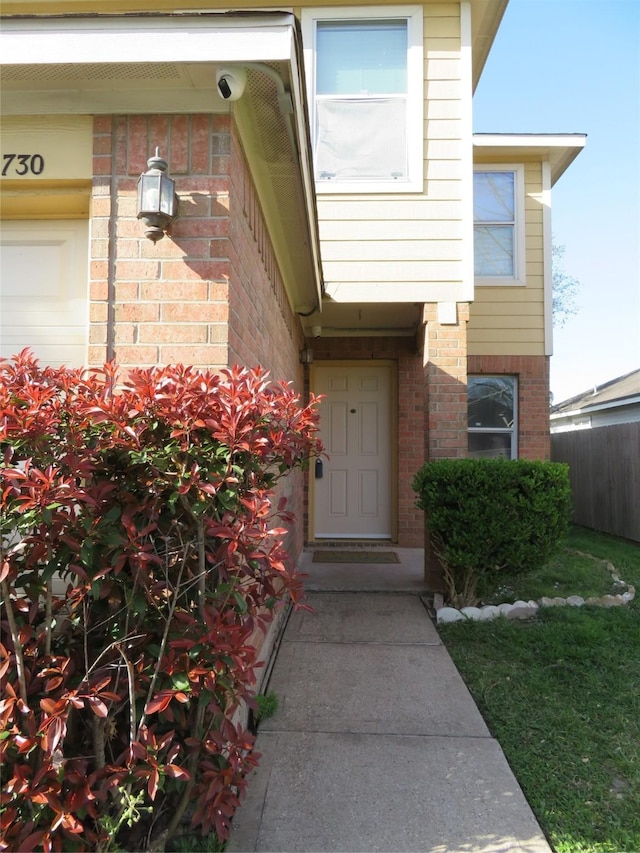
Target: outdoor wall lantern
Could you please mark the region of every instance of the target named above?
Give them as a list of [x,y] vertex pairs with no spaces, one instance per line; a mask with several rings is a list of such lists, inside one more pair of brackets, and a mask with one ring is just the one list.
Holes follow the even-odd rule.
[[167,162],[159,156],[159,150],[157,147],[155,155],[147,160],[147,169],[138,180],[138,210],[137,217],[146,225],[145,236],[155,243],[164,237],[167,228],[177,216],[178,210],[178,199],[175,193],[175,182],[165,174],[168,167]]
[[309,346],[305,346],[300,352],[300,363],[304,365],[309,365],[313,363],[313,349]]

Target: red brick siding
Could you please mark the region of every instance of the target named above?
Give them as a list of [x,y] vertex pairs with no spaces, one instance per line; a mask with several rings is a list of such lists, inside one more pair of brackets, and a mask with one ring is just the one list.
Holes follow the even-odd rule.
[[[259,365],[268,370],[274,380],[290,381],[302,397],[304,390],[303,370],[299,356],[303,341],[300,323],[289,304],[259,201],[236,133],[231,126],[228,161],[230,201],[229,255],[230,259],[228,345],[229,363],[253,367]],[[287,542],[288,551],[296,557],[302,549],[306,529],[304,525],[305,481],[301,472],[294,472],[280,485],[278,496],[287,498],[289,509],[295,513],[296,523]]]
[[[229,138],[228,117],[197,115],[189,116],[159,116],[95,117],[94,124],[94,172],[91,226],[91,296],[90,363],[96,364],[113,357],[124,367],[182,362],[205,368],[219,368],[228,364],[228,293],[230,265],[225,237],[229,231],[229,185],[216,150],[220,136]],[[144,237],[143,227],[136,217],[137,179],[157,145],[167,161],[180,198],[179,216],[164,239],[155,244]]]
[[230,362],[253,366],[259,364],[270,370],[274,378],[294,380],[297,388],[301,390],[303,377],[299,357],[303,342],[300,324],[289,303],[256,191],[248,173],[238,138],[233,132],[230,137],[230,195],[231,199],[230,244],[231,274],[229,292],[229,346]]
[[342,360],[373,359],[394,360],[397,365],[398,387],[398,478],[397,482],[398,504],[398,544],[403,547],[422,547],[424,543],[423,513],[415,508],[415,494],[410,486],[413,476],[424,461],[425,403],[423,370],[421,354],[416,351],[416,344],[414,338],[359,337],[355,338],[338,337],[334,338],[322,338],[308,342],[313,350],[315,363],[330,359]]
[[[274,380],[290,380],[302,392],[303,376],[298,354],[303,341],[299,322],[289,306],[263,215],[234,126],[229,116],[200,115],[96,117],[94,121],[94,171],[91,220],[90,316],[90,364],[100,364],[113,357],[123,368],[179,362],[213,370],[236,364],[267,367]],[[157,145],[168,164],[180,200],[179,215],[166,237],[154,244],[144,236],[143,225],[136,219],[137,180]],[[299,520],[287,544],[295,557],[302,546],[303,479],[298,472],[281,489]]]
[[549,358],[545,356],[476,356],[469,356],[468,365],[469,374],[514,375],[518,377],[518,454],[520,458],[549,460],[550,456],[549,407],[550,401],[549,368]]
[[426,322],[425,339],[425,366],[428,418],[427,445],[426,450],[428,459],[465,457],[467,452],[467,324],[469,313],[468,303],[459,303],[457,325],[441,325],[438,321],[436,304],[424,305],[424,318]]

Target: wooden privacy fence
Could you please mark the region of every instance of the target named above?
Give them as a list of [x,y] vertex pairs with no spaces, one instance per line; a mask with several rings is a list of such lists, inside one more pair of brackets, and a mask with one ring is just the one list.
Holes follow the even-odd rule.
[[568,463],[573,496],[574,512],[574,521],[578,524],[640,542],[640,421],[595,428],[551,434],[551,457],[553,461]]

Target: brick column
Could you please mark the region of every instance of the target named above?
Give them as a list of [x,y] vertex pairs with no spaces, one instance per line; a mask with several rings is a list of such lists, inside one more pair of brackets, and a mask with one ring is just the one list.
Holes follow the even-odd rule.
[[428,422],[426,454],[428,459],[465,457],[467,453],[467,324],[469,316],[469,303],[457,303],[456,323],[444,323],[439,320],[437,304],[431,303],[424,306],[425,339],[424,356],[425,388],[428,411]]
[[[426,458],[430,460],[441,458],[464,458],[467,454],[467,324],[469,317],[469,303],[458,303],[454,313],[451,306],[440,307],[435,303],[424,304],[423,317],[425,329],[424,364],[425,396],[427,404]],[[425,583],[431,591],[443,591],[443,576],[442,567],[434,550],[428,529],[425,525]]]

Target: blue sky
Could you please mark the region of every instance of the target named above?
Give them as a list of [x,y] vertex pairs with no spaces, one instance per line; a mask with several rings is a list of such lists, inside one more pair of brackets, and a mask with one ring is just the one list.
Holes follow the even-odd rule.
[[576,302],[580,310],[560,329],[554,329],[554,354],[551,360],[551,387],[555,403],[640,367],[640,0],[510,0],[474,98],[474,132],[587,133],[586,146],[552,190],[552,229],[555,241],[566,247],[563,263],[564,271],[581,282]]

